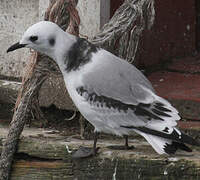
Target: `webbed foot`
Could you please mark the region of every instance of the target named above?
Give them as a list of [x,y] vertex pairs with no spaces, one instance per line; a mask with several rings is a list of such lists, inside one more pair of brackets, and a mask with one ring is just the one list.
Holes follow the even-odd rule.
[[93,148],[86,147],[80,146],[79,149],[74,152],[72,152],[72,158],[75,158],[73,159],[78,158],[85,158],[93,156],[96,156],[99,149],[99,147],[95,149]]

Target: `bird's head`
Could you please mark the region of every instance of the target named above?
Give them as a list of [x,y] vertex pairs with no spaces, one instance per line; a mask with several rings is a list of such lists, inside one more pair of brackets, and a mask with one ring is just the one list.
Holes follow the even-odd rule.
[[37,23],[28,28],[22,37],[20,41],[16,43],[9,48],[8,48],[7,52],[10,52],[16,50],[20,48],[24,48],[24,47],[33,49],[54,59],[56,59],[56,53],[61,53],[63,52],[59,52],[58,47],[67,46],[66,44],[68,41],[68,47],[71,38],[70,35],[63,31],[59,26],[54,23],[47,21],[41,21]]

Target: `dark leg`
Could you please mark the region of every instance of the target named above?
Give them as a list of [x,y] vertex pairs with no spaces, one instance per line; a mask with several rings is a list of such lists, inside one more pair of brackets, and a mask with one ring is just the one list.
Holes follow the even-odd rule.
[[108,147],[108,148],[116,150],[129,150],[134,149],[134,146],[129,146],[128,143],[128,135],[124,135],[123,137],[125,138],[125,145],[119,146],[111,146],[113,145],[109,146]]
[[128,140],[128,135],[124,135],[125,141],[125,149],[129,149]]
[[94,138],[93,151],[93,155],[96,155],[99,148],[96,148],[97,141],[99,133],[95,131],[94,134]]
[[125,149],[130,150],[130,149],[134,149],[134,146],[129,146],[128,143],[128,135],[124,135],[125,141]]
[[75,158],[87,158],[85,157],[95,156],[97,153],[99,149],[99,148],[96,147],[98,136],[98,132],[94,132],[94,141],[93,148],[86,147],[80,146],[78,150],[72,153],[72,157]]

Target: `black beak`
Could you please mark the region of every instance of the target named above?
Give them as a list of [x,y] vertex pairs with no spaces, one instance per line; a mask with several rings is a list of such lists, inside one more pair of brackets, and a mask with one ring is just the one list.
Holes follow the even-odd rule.
[[26,44],[19,44],[19,42],[17,42],[17,43],[8,48],[7,53],[13,51],[17,49],[22,48],[26,46]]

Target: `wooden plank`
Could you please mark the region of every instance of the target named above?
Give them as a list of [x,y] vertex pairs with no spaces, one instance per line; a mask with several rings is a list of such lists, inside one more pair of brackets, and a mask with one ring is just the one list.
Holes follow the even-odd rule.
[[140,158],[138,159],[128,159],[126,160],[117,158],[112,161],[110,159],[106,159],[102,162],[102,160],[98,159],[91,159],[86,161],[82,161],[76,162],[76,169],[74,171],[76,175],[75,177],[79,180],[94,179],[103,180],[101,179],[109,180],[113,179],[126,180],[153,179],[151,180],[160,179],[179,179],[184,180],[195,179],[197,180],[199,172],[195,171],[195,166],[185,161],[170,162],[166,162],[162,160],[158,159],[150,160]]
[[[177,179],[188,180],[192,179],[197,180],[200,175],[200,148],[193,147],[193,153],[178,152],[176,156],[172,157],[157,155],[144,139],[140,138],[129,139],[130,145],[137,147],[133,150],[113,150],[108,147],[114,144],[114,146],[124,144],[123,139],[119,138],[107,138],[99,139],[98,144],[100,151],[98,156],[79,160],[71,158],[71,154],[67,152],[66,145],[68,145],[70,150],[73,150],[77,148],[81,145],[92,146],[92,140],[81,140],[70,137],[65,137],[58,134],[53,134],[43,129],[29,128],[25,128],[19,145],[18,152],[15,156],[14,164],[12,169],[11,180],[47,180],[51,179],[55,180],[59,179],[68,180],[76,179],[81,180],[88,180],[93,179],[97,180],[124,179],[132,179],[136,180],[143,179]],[[2,142],[5,137],[7,127],[0,128],[0,150],[1,152]]]
[[[25,153],[32,157],[42,158],[44,159],[48,159],[61,160],[59,159],[65,160],[69,157],[64,143],[61,139],[60,143],[59,140],[58,142],[54,140],[46,140],[41,137],[39,137],[36,139],[28,138],[24,138],[23,141],[20,141],[18,151],[20,153]],[[63,143],[62,145],[61,143],[62,141]],[[36,140],[38,139],[38,141]]]
[[200,130],[200,121],[194,121],[187,120],[183,121],[179,121],[178,124],[179,127],[186,130]]
[[182,118],[194,120],[200,120],[200,98],[199,94],[200,90],[199,83],[200,85],[200,78],[199,74],[179,73],[180,72],[159,71],[149,75],[148,78],[150,80],[154,87],[156,91],[160,96],[169,100],[178,110]]
[[[196,45],[200,50],[200,1],[198,0],[183,1],[181,0],[169,0],[167,1],[155,1],[155,14],[156,12],[155,22],[151,30],[144,31],[142,38],[139,44],[139,48],[137,54],[136,64],[142,67],[151,65],[167,61],[173,57],[183,57],[194,54],[196,50]],[[111,17],[119,6],[125,1],[123,0],[111,0]]]
[[59,179],[72,179],[72,173],[73,175],[72,168],[72,163],[68,163],[61,161],[50,161],[52,162],[45,161],[47,162],[39,161],[33,161],[23,160],[19,160],[14,162],[12,171],[11,180],[23,180],[21,179],[28,180],[36,180],[34,179],[40,180]]

